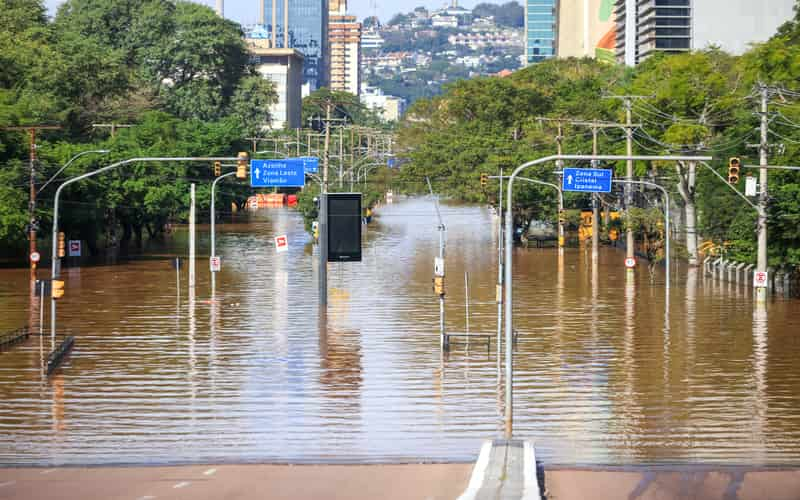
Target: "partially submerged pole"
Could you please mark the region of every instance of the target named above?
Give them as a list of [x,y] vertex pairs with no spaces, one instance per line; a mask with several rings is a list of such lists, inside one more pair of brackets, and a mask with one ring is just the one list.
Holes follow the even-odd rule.
[[195,184],[192,182],[190,190],[190,203],[189,226],[189,278],[188,285],[190,298],[194,297],[194,293],[196,284],[195,267],[196,245],[195,235],[196,231],[195,223],[196,207]]

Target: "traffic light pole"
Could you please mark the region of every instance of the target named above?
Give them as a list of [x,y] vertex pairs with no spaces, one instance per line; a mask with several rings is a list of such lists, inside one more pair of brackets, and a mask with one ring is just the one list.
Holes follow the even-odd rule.
[[[507,230],[505,236],[505,306],[505,338],[506,342],[505,371],[505,437],[510,440],[513,436],[513,235],[511,230]],[[711,161],[711,156],[675,156],[665,155],[661,156],[595,155],[552,155],[527,162],[517,167],[508,179],[505,224],[506,228],[511,228],[513,224],[513,193],[514,181],[522,171],[530,167],[553,161],[575,160],[592,161],[604,160],[613,161]]]
[[[239,157],[154,157],[150,158],[147,157],[143,158],[134,158],[117,162],[112,164],[67,180],[58,187],[55,194],[54,201],[52,235],[51,272],[51,279],[58,278],[57,267],[57,248],[58,218],[59,202],[61,193],[65,187],[77,182],[119,167],[135,163],[148,162],[164,162],[187,161],[209,162],[218,161],[236,161]],[[56,300],[51,295],[51,336],[54,337],[56,330]]]

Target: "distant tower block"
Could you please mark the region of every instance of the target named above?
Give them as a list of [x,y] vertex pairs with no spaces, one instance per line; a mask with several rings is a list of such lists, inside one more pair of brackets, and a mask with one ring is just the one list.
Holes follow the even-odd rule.
[[224,17],[224,0],[216,0],[216,4],[215,9],[217,15],[221,17]]

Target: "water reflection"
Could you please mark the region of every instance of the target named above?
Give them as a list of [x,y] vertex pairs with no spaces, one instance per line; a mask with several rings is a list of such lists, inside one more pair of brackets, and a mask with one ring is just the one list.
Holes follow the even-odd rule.
[[[41,337],[0,354],[0,462],[7,464],[337,460],[470,460],[484,438],[503,436],[503,383],[496,349],[456,349],[444,356],[438,346],[439,302],[431,291],[432,262],[439,249],[433,205],[427,200],[398,201],[379,210],[377,220],[365,230],[364,263],[330,265],[329,313],[321,316],[317,308],[316,267],[300,217],[291,210],[258,211],[250,220],[218,225],[217,249],[224,261],[214,289],[209,284],[207,227],[198,226],[197,296],[185,296],[186,277],[177,278],[168,256],[186,255],[187,234],[180,230],[166,246],[152,246],[147,256],[114,266],[101,262],[88,267],[65,269],[69,291],[59,306],[60,324],[78,335],[75,351],[54,378],[41,373],[48,342]],[[800,459],[800,380],[797,301],[774,300],[767,311],[754,311],[750,290],[703,279],[702,270],[677,270],[671,294],[665,295],[662,277],[652,285],[645,271],[627,283],[622,250],[603,248],[595,262],[588,249],[518,249],[514,249],[515,326],[522,335],[515,354],[515,435],[537,441],[537,455],[547,463],[595,464],[656,462],[789,463]],[[451,205],[441,208],[448,230],[446,328],[453,331],[465,330],[465,295],[459,278],[470,272],[470,331],[496,332],[497,232],[491,212],[481,207]],[[7,331],[29,322],[28,271],[0,270],[0,330]],[[289,236],[290,252],[276,255],[272,238],[280,233]]]

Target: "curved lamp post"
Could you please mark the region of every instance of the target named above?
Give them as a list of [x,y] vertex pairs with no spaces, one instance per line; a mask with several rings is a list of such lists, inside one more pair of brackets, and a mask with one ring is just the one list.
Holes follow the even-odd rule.
[[[513,236],[512,231],[507,229],[505,236],[506,240],[505,251],[505,336],[506,340],[505,393],[505,434],[507,439],[511,439],[513,432],[513,309]],[[510,229],[513,225],[513,192],[514,182],[521,172],[527,168],[553,161],[563,161],[567,160],[582,161],[596,161],[600,160],[613,161],[711,161],[712,157],[708,156],[674,156],[670,155],[654,156],[624,155],[552,155],[521,164],[515,169],[508,179],[507,192],[507,208],[505,216],[505,227]]]

